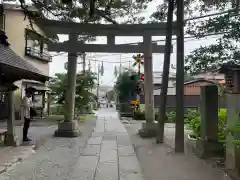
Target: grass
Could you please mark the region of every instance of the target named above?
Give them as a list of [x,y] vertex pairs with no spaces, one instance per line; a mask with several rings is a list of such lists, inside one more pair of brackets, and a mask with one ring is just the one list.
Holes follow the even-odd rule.
[[83,122],[89,119],[90,118],[95,117],[95,115],[93,114],[87,114],[85,115],[80,115],[78,119],[79,119],[80,122]]

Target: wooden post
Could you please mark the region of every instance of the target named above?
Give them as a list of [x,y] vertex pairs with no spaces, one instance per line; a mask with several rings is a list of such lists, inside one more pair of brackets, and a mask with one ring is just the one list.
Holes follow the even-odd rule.
[[172,0],[169,1],[168,10],[167,26],[166,33],[165,51],[164,58],[164,64],[163,71],[162,84],[160,96],[160,103],[159,112],[160,116],[158,120],[158,130],[156,139],[156,143],[163,143],[164,141],[164,125],[166,118],[166,110],[167,94],[169,77],[170,59],[171,55],[172,39],[172,25],[173,13],[174,1]]
[[178,0],[176,1],[177,5],[177,53],[177,59],[176,88],[176,117],[175,138],[175,152],[184,152],[184,0]]
[[5,142],[6,142],[6,145],[11,146],[17,146],[17,143],[15,133],[15,126],[14,124],[15,116],[13,100],[14,96],[14,92],[11,90],[9,90],[8,93],[8,111],[7,128],[7,134]]

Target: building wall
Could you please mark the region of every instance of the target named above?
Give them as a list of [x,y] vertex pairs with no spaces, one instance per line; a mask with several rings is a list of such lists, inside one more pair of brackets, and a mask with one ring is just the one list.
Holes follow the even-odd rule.
[[[42,71],[45,75],[49,75],[49,63],[47,62],[42,61],[32,57],[26,56],[25,55],[25,28],[27,28],[31,29],[28,18],[27,17],[25,21],[24,18],[25,16],[22,10],[12,10],[8,9],[6,10],[5,11],[5,31],[8,37],[8,40],[12,49],[14,50],[14,52],[27,61]],[[33,25],[35,31],[42,35],[44,35],[43,31],[35,25]]]

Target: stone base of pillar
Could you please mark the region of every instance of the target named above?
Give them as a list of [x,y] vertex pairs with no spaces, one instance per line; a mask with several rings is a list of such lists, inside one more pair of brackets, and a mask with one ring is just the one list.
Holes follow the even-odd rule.
[[80,130],[79,130],[77,121],[63,121],[58,124],[58,129],[55,131],[54,136],[57,137],[77,137],[81,135]]
[[223,144],[220,143],[216,141],[215,142],[213,141],[201,140],[197,140],[196,145],[196,147],[193,147],[193,150],[199,158],[208,159],[206,158],[220,157],[224,155],[224,151]]
[[6,135],[6,137],[5,142],[4,142],[6,146],[14,146],[15,147],[20,145],[20,144],[16,136],[10,134]]
[[140,129],[138,133],[140,137],[145,138],[149,138],[156,137],[157,133],[158,127],[156,123],[142,123],[142,128]]

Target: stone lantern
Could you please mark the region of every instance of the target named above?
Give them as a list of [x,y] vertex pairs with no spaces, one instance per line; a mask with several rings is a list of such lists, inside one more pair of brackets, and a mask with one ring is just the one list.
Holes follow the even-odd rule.
[[[229,129],[230,128],[234,127],[236,123],[236,119],[238,121],[240,113],[240,65],[236,65],[236,64],[232,62],[228,62],[230,63],[223,64],[219,70],[219,73],[221,73],[225,75],[225,97],[227,113],[227,121],[226,125]],[[233,143],[234,140],[239,140],[240,136],[240,134],[238,133],[229,133],[227,134],[226,135],[226,159],[225,163],[226,169],[231,170],[238,170],[238,174],[240,171],[240,164],[238,160],[240,153],[239,148],[236,148],[236,147]]]
[[223,64],[221,68],[219,69],[219,73],[221,73],[225,75],[225,80],[226,92],[231,93],[240,93],[240,65],[237,65],[233,63],[225,63],[227,64]]

